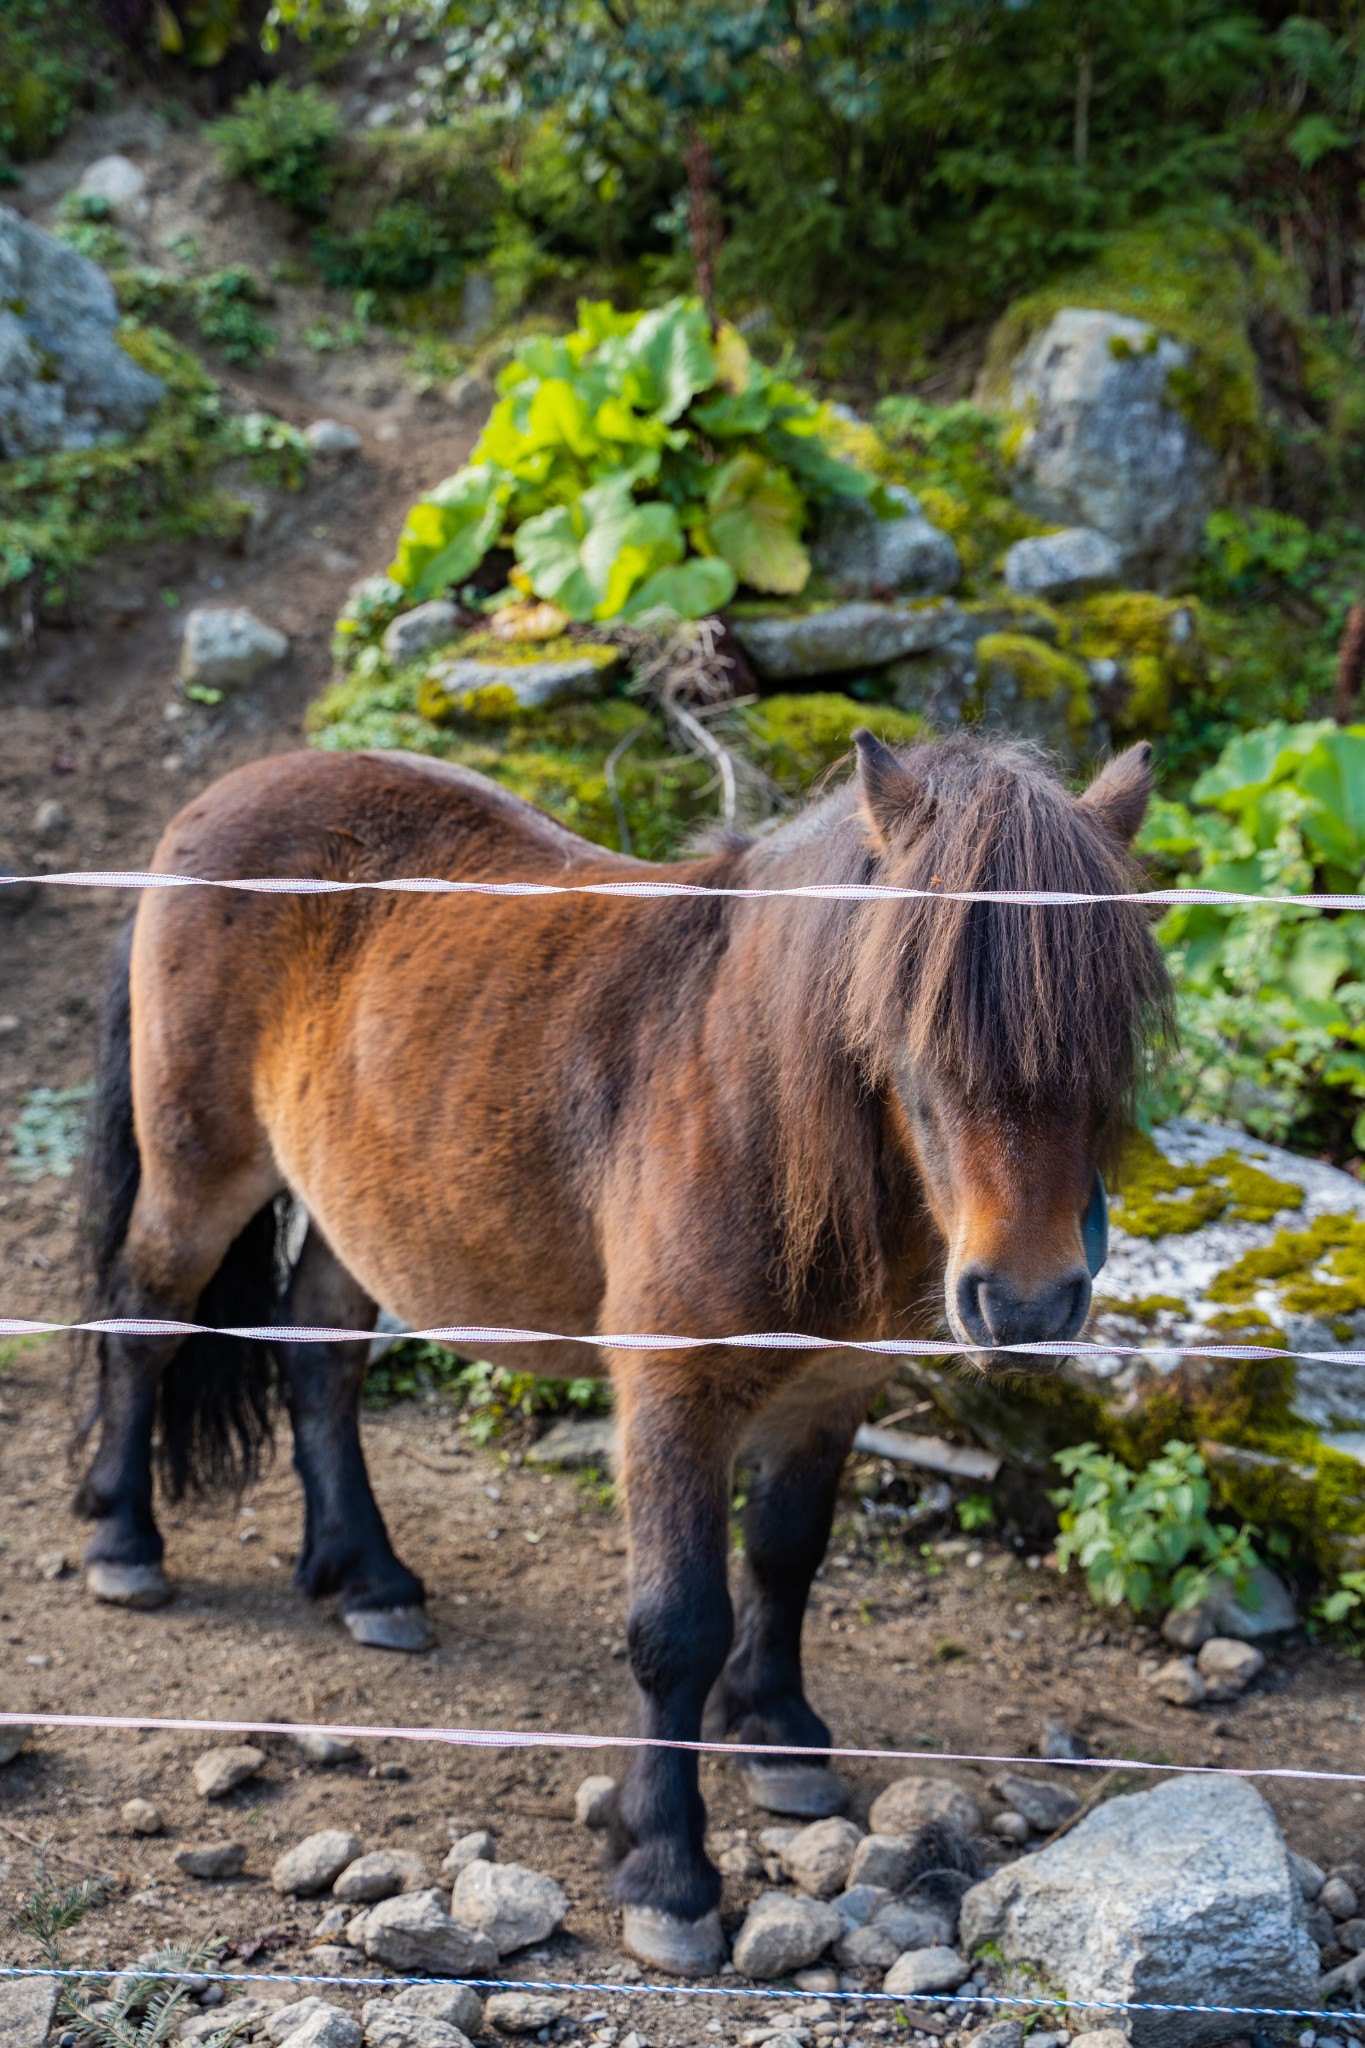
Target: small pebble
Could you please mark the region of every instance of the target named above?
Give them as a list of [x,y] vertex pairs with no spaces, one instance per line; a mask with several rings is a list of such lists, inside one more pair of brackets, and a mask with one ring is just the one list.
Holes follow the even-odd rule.
[[1319,1893],[1317,1903],[1328,1911],[1335,1920],[1347,1921],[1355,1918],[1359,1910],[1359,1902],[1355,1891],[1345,1879],[1338,1876],[1330,1876],[1324,1883]]
[[155,1836],[163,1831],[164,1824],[162,1816],[154,1804],[142,1797],[132,1797],[121,1808],[121,1818],[124,1825],[131,1833],[141,1836]]

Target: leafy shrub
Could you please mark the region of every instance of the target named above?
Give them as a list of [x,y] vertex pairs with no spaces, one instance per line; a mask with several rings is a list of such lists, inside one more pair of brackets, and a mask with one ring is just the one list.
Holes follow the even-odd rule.
[[108,199],[102,195],[73,191],[64,196],[59,211],[59,219],[54,231],[56,237],[93,261],[105,267],[117,264],[126,259],[126,242],[113,222],[113,210]]
[[228,362],[244,365],[274,352],[277,338],[274,328],[259,316],[256,307],[269,302],[269,294],[245,265],[231,265],[193,280],[189,288],[189,302],[192,319],[202,339],[219,349]]
[[319,230],[314,243],[315,256],[324,279],[329,285],[354,291],[407,292],[422,290],[451,270],[453,253],[446,230],[425,205],[414,200],[402,200],[379,211],[371,221],[347,234]]
[[79,110],[101,99],[107,83],[99,75],[110,50],[107,34],[94,9],[83,0],[5,0],[0,9],[0,185],[14,180],[8,166],[40,157],[58,142]]
[[1258,1564],[1249,1531],[1209,1520],[1211,1492],[1202,1457],[1193,1446],[1174,1439],[1138,1474],[1091,1442],[1058,1453],[1056,1461],[1069,1484],[1050,1495],[1060,1512],[1061,1532],[1056,1548],[1060,1568],[1065,1571],[1073,1560],[1081,1566],[1092,1599],[1100,1606],[1128,1606],[1136,1616],[1192,1606],[1206,1597],[1214,1577],[1245,1580]]
[[596,1378],[548,1379],[485,1361],[463,1360],[440,1345],[408,1340],[395,1343],[366,1373],[366,1401],[372,1406],[385,1406],[395,1401],[433,1394],[461,1410],[469,1437],[481,1445],[498,1437],[515,1421],[570,1412],[600,1413],[610,1408],[609,1384]]
[[331,155],[343,127],[338,109],[314,85],[295,86],[283,79],[266,86],[254,85],[237,101],[232,113],[211,125],[207,132],[217,148],[226,174],[248,179],[272,199],[305,216],[321,216],[326,211],[336,177]]
[[[1234,1118],[1265,1137],[1281,1137],[1293,1129],[1342,1151],[1353,1104],[1365,1101],[1365,926],[1359,916],[1193,905],[1172,909],[1159,928],[1178,982],[1184,1060],[1168,1085],[1176,1091],[1163,1107]],[[1275,722],[1237,736],[1192,787],[1190,805],[1156,802],[1140,837],[1139,849],[1185,885],[1255,894],[1357,893],[1365,867],[1365,726]],[[1365,1150],[1365,1111],[1359,1112],[1349,1133],[1356,1150]]]
[[836,498],[871,499],[875,481],[830,454],[823,437],[826,417],[813,399],[753,359],[735,329],[723,326],[714,340],[699,303],[677,300],[652,312],[618,312],[608,304],[581,304],[575,333],[526,340],[497,382],[500,398],[467,466],[411,508],[389,575],[418,601],[466,581],[495,544],[510,543],[519,564],[514,579],[576,620],[631,618],[657,606],[696,618],[720,609],[742,584],[761,593],[799,594],[811,573],[801,536],[810,505]]

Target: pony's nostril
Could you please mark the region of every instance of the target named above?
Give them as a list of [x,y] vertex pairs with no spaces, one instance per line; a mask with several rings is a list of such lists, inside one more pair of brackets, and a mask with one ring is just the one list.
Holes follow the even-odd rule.
[[984,1311],[983,1292],[986,1277],[979,1268],[967,1268],[960,1274],[955,1291],[955,1304],[959,1323],[973,1342],[987,1344],[993,1341],[993,1333]]

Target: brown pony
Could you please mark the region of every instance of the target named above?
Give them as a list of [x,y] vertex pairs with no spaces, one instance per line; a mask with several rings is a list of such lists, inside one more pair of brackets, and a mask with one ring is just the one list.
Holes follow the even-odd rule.
[[[811,1816],[842,1804],[834,1772],[782,1754],[831,1740],[803,1695],[799,1641],[808,1590],[826,1546],[842,1462],[888,1361],[836,1348],[843,1339],[930,1335],[946,1319],[986,1371],[1050,1369],[999,1347],[1079,1333],[1104,1245],[1102,1166],[1122,1139],[1143,1051],[1168,1025],[1169,987],[1142,908],[896,901],[443,897],[376,892],[311,899],[187,891],[143,896],[106,1013],[96,1140],[102,1310],[107,1314],[371,1327],[379,1303],[415,1326],[450,1322],[712,1336],[792,1328],[813,1333],[808,1351],[708,1349],[612,1354],[632,1560],[628,1636],[646,1735],[694,1741],[711,1695],[714,1725],[773,1754],[745,1777],[760,1805]],[[926,888],[1126,892],[1129,845],[1150,794],[1149,749],[1133,748],[1075,799],[1028,748],[962,737],[895,753],[860,732],[856,776],[777,831],[662,870],[602,851],[472,772],[400,754],[296,754],[238,770],[189,804],[162,838],[157,866],[207,876],[427,876],[567,882],[659,875],[726,887],[875,881]],[[251,1456],[266,1426],[265,1347],[212,1337],[103,1341],[100,1440],[77,1504],[98,1525],[87,1553],[89,1590],[104,1600],[152,1606],[170,1596],[151,1499],[156,1429],[173,1487]],[[331,1591],[358,1642],[412,1650],[430,1641],[421,1582],[394,1554],[366,1475],[356,1420],[367,1347],[280,1343],[277,1362],[306,1508],[297,1583],[310,1596]],[[671,1970],[713,1968],[723,1951],[694,1754],[641,1750],[624,1787],[615,1891],[634,1953]],[[726,1584],[732,1468],[739,1454],[751,1465],[738,1618]],[[289,1193],[307,1205],[307,1239],[278,1299],[277,1199]],[[570,1343],[497,1354],[544,1372],[580,1375],[592,1353]]]

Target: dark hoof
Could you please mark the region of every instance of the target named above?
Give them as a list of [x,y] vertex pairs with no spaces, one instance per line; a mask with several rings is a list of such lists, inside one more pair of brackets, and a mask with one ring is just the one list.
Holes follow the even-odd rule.
[[134,1609],[149,1610],[164,1606],[172,1599],[172,1587],[160,1563],[133,1564],[94,1559],[86,1564],[85,1581],[87,1592],[99,1601]]
[[751,1803],[765,1811],[786,1816],[813,1820],[842,1813],[847,1803],[847,1794],[838,1776],[830,1766],[797,1763],[768,1766],[749,1763],[742,1766],[742,1779]]
[[341,1617],[357,1644],[396,1652],[413,1653],[424,1651],[435,1643],[435,1633],[424,1608],[418,1605],[358,1610]]
[[697,1920],[690,1921],[643,1905],[627,1905],[623,1912],[622,1938],[625,1949],[639,1960],[667,1974],[688,1977],[709,1975],[718,1972],[727,1958],[727,1947],[718,1912],[713,1910]]

